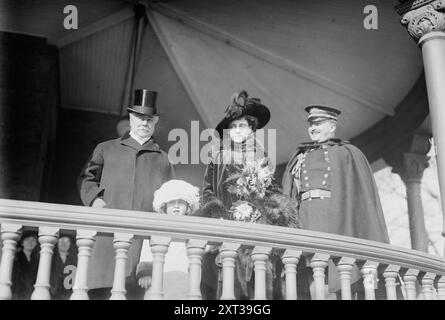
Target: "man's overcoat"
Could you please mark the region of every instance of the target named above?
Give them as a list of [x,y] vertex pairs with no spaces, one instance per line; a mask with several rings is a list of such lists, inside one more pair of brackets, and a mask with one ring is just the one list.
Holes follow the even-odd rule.
[[[84,205],[91,206],[96,197],[102,197],[106,204],[106,208],[152,212],[153,193],[164,183],[174,177],[174,171],[166,153],[160,149],[159,145],[151,139],[142,146],[128,134],[120,138],[98,144],[81,173],[79,180],[80,195]],[[115,259],[115,254],[111,237],[104,237],[98,236],[92,253],[88,275],[88,289],[111,287],[113,283],[113,279]],[[126,271],[128,277],[138,262],[143,240],[134,240],[129,252]],[[122,211],[123,216],[126,211]]]

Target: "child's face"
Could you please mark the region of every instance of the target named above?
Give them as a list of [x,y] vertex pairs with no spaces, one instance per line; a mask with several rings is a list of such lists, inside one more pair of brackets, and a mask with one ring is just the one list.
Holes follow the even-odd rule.
[[185,215],[187,211],[188,207],[187,202],[183,200],[172,200],[166,204],[166,212],[167,214],[176,215]]

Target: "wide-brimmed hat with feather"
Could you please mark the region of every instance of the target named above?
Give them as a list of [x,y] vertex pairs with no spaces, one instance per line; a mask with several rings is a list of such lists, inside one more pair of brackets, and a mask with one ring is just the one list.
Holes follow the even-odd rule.
[[223,139],[223,130],[228,129],[231,122],[235,120],[239,119],[247,115],[253,116],[258,119],[258,125],[256,129],[260,129],[264,127],[269,121],[271,116],[269,109],[263,104],[259,98],[249,98],[248,94],[244,89],[242,91],[233,95],[232,94],[231,103],[227,108],[225,112],[225,116],[218,124],[215,129],[218,133],[220,138]]

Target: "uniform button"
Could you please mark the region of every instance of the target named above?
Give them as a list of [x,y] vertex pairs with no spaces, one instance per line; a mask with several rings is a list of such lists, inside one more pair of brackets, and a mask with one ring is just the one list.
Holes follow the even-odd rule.
[[328,154],[328,151],[324,151],[325,154]]
[[306,165],[307,164],[302,164],[302,167],[305,167]]
[[307,183],[304,185],[307,187],[309,187],[309,184]]
[[307,172],[307,170],[303,170],[303,174],[306,174]]
[[328,178],[329,175],[326,173],[325,175],[324,173],[324,178]]
[[322,181],[322,185],[326,185],[326,181]]
[[331,169],[328,165],[327,170],[327,171],[331,171]]
[[308,180],[308,177],[306,176],[305,175],[304,180]]

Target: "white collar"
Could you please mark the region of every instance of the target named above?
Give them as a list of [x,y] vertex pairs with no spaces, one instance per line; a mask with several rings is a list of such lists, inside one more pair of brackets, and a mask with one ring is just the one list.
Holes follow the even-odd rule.
[[141,145],[142,145],[151,139],[151,137],[145,138],[147,139],[142,139],[134,134],[131,130],[130,132],[130,136],[134,139]]

